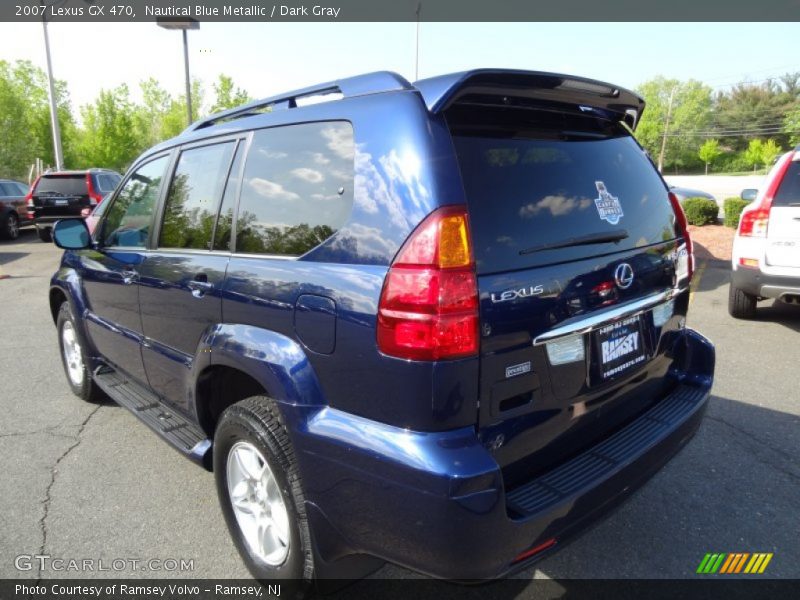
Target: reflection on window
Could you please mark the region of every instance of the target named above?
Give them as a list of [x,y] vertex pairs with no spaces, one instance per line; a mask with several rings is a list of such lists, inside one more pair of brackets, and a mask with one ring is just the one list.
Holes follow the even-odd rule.
[[151,221],[160,185],[168,160],[166,156],[152,161],[144,165],[131,175],[108,210],[108,214],[103,226],[104,246],[144,247],[147,243]]
[[304,254],[330,237],[345,223],[352,209],[353,199],[354,146],[352,126],[346,122],[325,122],[274,128],[260,131],[255,134],[246,162],[238,214],[236,248],[238,252],[289,255]]
[[217,207],[226,178],[234,146],[233,142],[186,150],[182,152],[168,193],[160,237],[159,248],[210,249]]

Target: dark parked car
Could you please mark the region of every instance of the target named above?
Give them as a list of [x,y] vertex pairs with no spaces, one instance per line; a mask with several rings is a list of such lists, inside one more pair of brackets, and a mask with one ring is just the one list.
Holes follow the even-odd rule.
[[[66,251],[50,288],[50,304],[69,385],[84,400],[106,393],[186,456],[214,471],[222,511],[241,557],[256,577],[320,578],[364,574],[387,560],[436,577],[470,580],[503,576],[544,556],[638,488],[681,448],[699,426],[714,375],[714,347],[685,325],[693,261],[684,212],[630,132],[645,107],[639,96],[610,84],[557,74],[481,69],[411,83],[390,72],[364,75],[266,99],[198,121],[183,134],[146,152],[132,165],[91,236],[83,221],[60,221],[53,238]],[[323,103],[307,101],[337,92]]]
[[21,182],[8,179],[0,179],[0,239],[15,240],[19,235],[20,226],[28,225],[26,201],[26,195],[28,191],[28,186]]
[[46,242],[50,242],[53,223],[64,218],[76,218],[86,216],[85,209],[91,209],[102,202],[104,197],[114,190],[121,179],[117,172],[106,169],[93,169],[84,170],[47,172],[36,179],[27,198],[28,210],[35,225],[40,239]]

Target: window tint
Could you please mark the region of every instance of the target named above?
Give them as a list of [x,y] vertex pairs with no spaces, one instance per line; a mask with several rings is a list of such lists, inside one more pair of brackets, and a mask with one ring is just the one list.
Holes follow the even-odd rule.
[[5,196],[10,196],[15,195],[10,188],[10,184],[5,184],[7,183],[0,182],[0,195]]
[[29,187],[25,185],[20,183],[15,183],[16,186],[19,192],[19,195],[25,196],[28,192]]
[[158,196],[159,189],[169,158],[165,156],[145,164],[134,172],[117,195],[109,209],[102,229],[104,246],[144,247],[147,242],[152,216]]
[[353,199],[354,146],[352,126],[346,122],[325,122],[274,128],[256,132],[247,157],[237,218],[236,248],[238,252],[289,255],[302,255],[334,234],[346,221],[352,209]]
[[231,250],[230,246],[235,202],[239,184],[241,165],[243,159],[244,149],[244,145],[240,144],[236,152],[230,171],[221,204],[214,237],[213,244],[213,250]]
[[219,201],[227,174],[234,146],[233,142],[219,144],[186,150],[181,153],[168,193],[160,236],[159,247],[195,249],[211,249],[211,239]]
[[[629,136],[594,139],[576,135],[570,139],[511,139],[495,137],[455,136],[454,140],[468,202],[478,271],[483,273],[519,269],[625,250],[675,238],[674,217],[665,188],[657,173],[642,151]],[[613,235],[627,232],[627,237],[617,243],[610,242],[562,247],[567,239]]]
[[788,168],[773,200],[772,206],[787,206],[800,203],[800,162],[792,161]]

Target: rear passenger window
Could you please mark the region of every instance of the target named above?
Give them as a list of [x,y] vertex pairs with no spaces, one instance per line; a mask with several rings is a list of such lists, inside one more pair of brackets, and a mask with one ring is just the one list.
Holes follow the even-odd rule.
[[185,150],[181,154],[168,192],[158,247],[165,248],[192,249],[210,249],[218,205],[228,172],[235,144],[230,142]]
[[237,217],[236,248],[237,252],[296,256],[304,254],[336,233],[349,217],[353,205],[354,149],[352,125],[348,122],[324,122],[273,128],[256,132],[247,156]]

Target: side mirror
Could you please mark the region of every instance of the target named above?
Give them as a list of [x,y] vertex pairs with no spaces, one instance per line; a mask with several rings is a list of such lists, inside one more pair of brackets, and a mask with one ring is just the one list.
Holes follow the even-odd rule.
[[54,225],[52,235],[54,243],[60,248],[67,250],[73,250],[86,249],[91,247],[91,237],[86,225],[82,219],[65,219],[59,221]]
[[740,195],[741,199],[746,201],[751,202],[755,200],[758,193],[757,189],[748,188],[741,191]]

